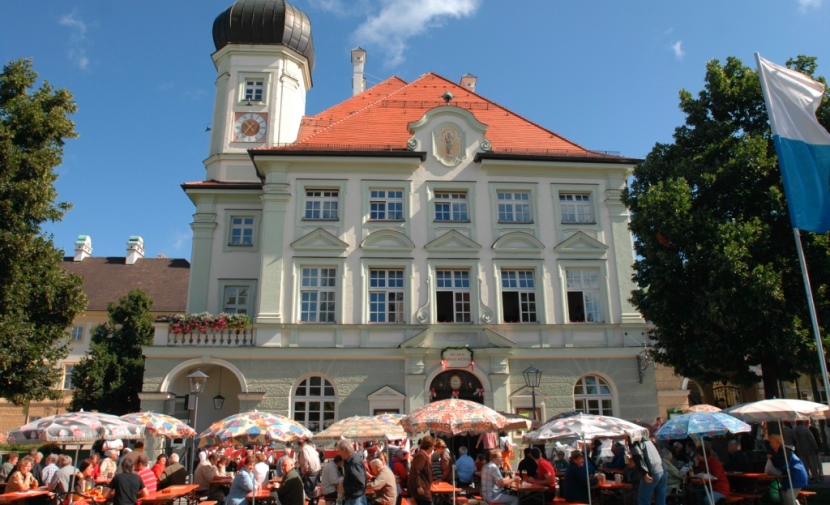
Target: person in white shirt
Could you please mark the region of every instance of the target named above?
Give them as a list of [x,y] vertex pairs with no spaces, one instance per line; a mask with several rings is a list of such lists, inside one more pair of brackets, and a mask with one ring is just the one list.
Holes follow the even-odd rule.
[[267,479],[270,470],[269,466],[266,461],[267,459],[266,455],[262,453],[257,453],[255,456],[256,463],[253,470],[254,475],[255,483],[261,487],[264,487],[264,484]]

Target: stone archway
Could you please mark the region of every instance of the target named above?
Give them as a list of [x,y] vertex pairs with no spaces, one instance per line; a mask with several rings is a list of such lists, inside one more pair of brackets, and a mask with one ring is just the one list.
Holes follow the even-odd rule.
[[450,369],[442,372],[435,376],[430,385],[430,391],[431,401],[448,399],[453,397],[453,393],[457,394],[457,398],[484,404],[484,392],[482,384],[478,377],[472,373],[465,370],[457,369]]

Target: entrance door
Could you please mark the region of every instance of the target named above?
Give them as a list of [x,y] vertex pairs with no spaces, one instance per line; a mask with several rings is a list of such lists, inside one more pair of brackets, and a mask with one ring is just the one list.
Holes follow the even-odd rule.
[[[483,390],[480,380],[473,374],[467,371],[459,369],[451,369],[440,373],[433,380],[430,386],[430,395],[434,390],[434,396],[431,401],[445,400],[453,397],[453,393],[456,392],[457,398],[483,404]],[[458,454],[457,449],[462,446],[467,447],[469,455],[474,458],[478,452],[484,452],[474,449],[479,435],[460,435],[453,437],[440,436],[447,444],[453,455],[457,460]]]

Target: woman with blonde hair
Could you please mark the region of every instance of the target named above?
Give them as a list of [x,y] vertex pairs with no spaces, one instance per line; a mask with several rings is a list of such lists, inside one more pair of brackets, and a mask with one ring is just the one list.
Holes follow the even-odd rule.
[[34,489],[38,487],[38,482],[31,473],[34,462],[34,458],[27,456],[18,461],[15,469],[11,474],[6,484],[5,493],[18,492]]

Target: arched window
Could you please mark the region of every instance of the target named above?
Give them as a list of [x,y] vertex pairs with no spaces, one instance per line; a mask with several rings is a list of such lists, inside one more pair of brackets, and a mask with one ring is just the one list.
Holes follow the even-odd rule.
[[613,415],[613,398],[610,387],[604,379],[595,375],[587,375],[580,378],[577,382],[574,388],[574,408],[587,414],[602,415]]
[[334,422],[336,417],[335,409],[336,401],[336,394],[333,386],[326,378],[319,376],[311,376],[302,380],[297,386],[294,392],[294,403],[293,414],[294,420],[306,426],[310,431],[315,432],[321,431]]

